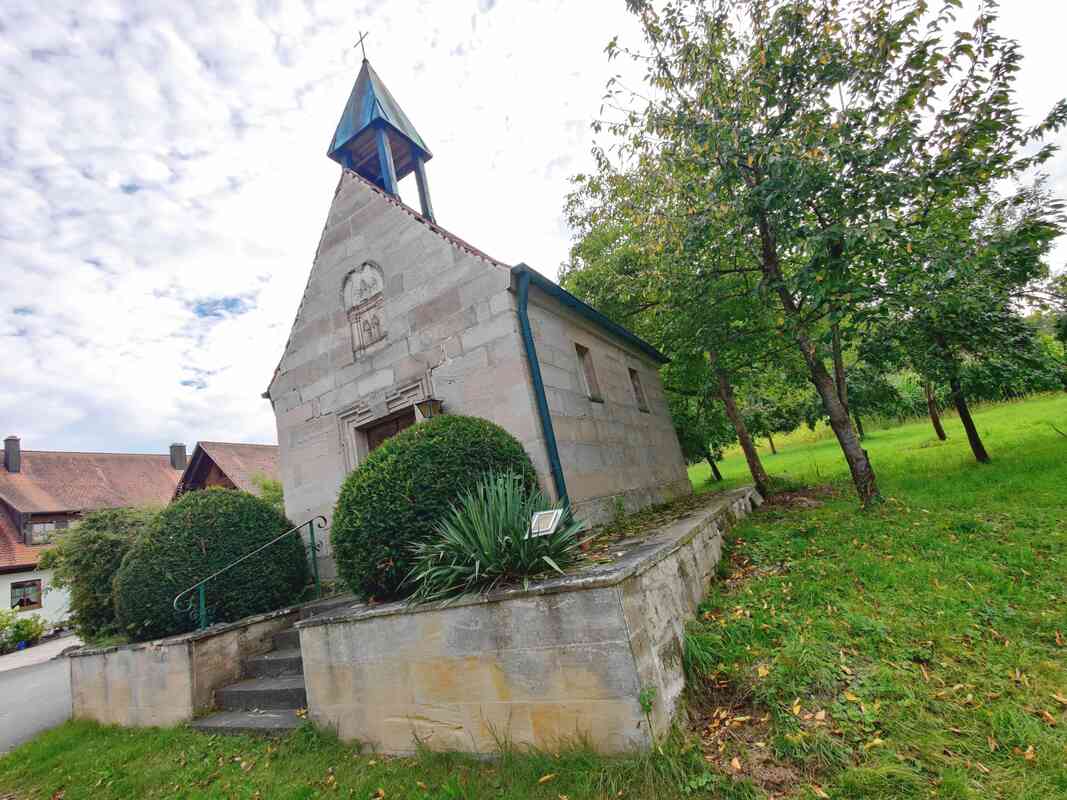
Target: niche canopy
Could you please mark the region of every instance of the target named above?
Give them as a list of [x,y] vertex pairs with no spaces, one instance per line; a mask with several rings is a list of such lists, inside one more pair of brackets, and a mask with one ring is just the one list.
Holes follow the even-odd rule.
[[424,165],[433,156],[421,137],[368,61],[364,60],[331,142],[328,153],[329,158],[360,175],[394,196],[398,195],[397,182],[413,172],[416,176],[423,216],[434,220]]

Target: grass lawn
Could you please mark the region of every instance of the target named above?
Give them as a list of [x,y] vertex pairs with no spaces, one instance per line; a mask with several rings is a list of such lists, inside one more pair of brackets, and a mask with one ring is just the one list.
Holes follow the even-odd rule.
[[[865,441],[888,502],[873,512],[859,513],[835,441],[798,435],[784,438],[764,462],[772,475],[825,488],[766,506],[731,532],[721,574],[692,625],[684,653],[691,678],[693,727],[676,732],[657,753],[612,759],[571,748],[558,754],[506,752],[495,762],[428,753],[415,758],[391,759],[364,755],[308,728],[281,742],[203,736],[182,728],[145,732],[69,722],[0,759],[0,798],[85,798],[508,798],[829,797],[851,800],[883,798],[1067,798],[1067,442],[1048,423],[1067,431],[1067,394],[978,410],[976,421],[994,461],[986,467],[973,463],[959,422],[946,418],[949,442],[939,443],[925,421],[871,432]],[[733,455],[722,464],[726,483],[708,485],[706,464],[690,472],[700,491],[745,482],[744,461]]]

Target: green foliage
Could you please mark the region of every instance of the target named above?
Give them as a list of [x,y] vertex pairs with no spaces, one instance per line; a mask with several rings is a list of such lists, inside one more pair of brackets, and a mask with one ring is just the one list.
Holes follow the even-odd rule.
[[[191,631],[198,625],[195,617],[184,611],[175,611],[172,604],[177,594],[282,534],[291,527],[289,521],[266,501],[245,492],[216,488],[187,493],[159,513],[146,534],[138,538],[125,556],[115,580],[115,604],[120,627],[132,640],[141,641]],[[281,608],[296,602],[304,589],[309,575],[305,547],[297,534],[291,534],[207,584],[206,594],[210,623],[225,622]],[[195,609],[196,595],[191,596]]]
[[412,547],[433,538],[438,524],[448,515],[452,506],[488,472],[511,472],[519,476],[531,491],[538,487],[531,461],[520,443],[500,427],[484,419],[444,414],[404,430],[378,447],[343,482],[332,522],[331,540],[340,577],[356,595],[385,599],[403,596],[402,585],[416,563]]
[[19,644],[31,645],[36,644],[45,633],[47,626],[43,618],[37,614],[17,614],[0,609],[0,652],[5,652],[16,649]]
[[113,509],[91,512],[83,516],[76,527],[58,536],[54,547],[43,552],[40,564],[42,569],[54,569],[52,587],[69,591],[70,618],[79,636],[88,641],[114,635],[119,632],[114,603],[113,582],[123,558],[135,540],[149,529],[158,511],[147,509]]
[[277,510],[281,514],[285,515],[283,488],[281,481],[276,479],[270,478],[264,474],[258,473],[251,477],[252,482],[256,487],[258,496]]
[[533,514],[553,507],[541,492],[529,490],[526,478],[510,473],[490,473],[462,495],[437,526],[432,538],[412,544],[412,554],[415,564],[404,585],[413,588],[411,602],[429,602],[452,599],[466,594],[487,593],[502,585],[513,583],[527,585],[530,578],[553,572],[561,574],[578,559],[582,525],[567,512],[553,533],[546,536],[528,537]]

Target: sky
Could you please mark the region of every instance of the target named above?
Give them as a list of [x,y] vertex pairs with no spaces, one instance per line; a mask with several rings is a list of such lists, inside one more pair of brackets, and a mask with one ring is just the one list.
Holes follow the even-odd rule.
[[[290,330],[341,169],[324,154],[360,65],[359,31],[368,31],[366,55],[435,155],[426,168],[438,223],[504,263],[525,262],[552,276],[566,257],[571,237],[561,212],[571,176],[591,167],[592,131],[607,79],[618,72],[633,87],[640,74],[624,61],[607,62],[603,49],[612,35],[636,45],[640,35],[622,0],[363,0],[267,0],[238,3],[198,0],[173,3],[0,0],[0,435],[17,434],[26,449],[165,452],[169,443],[208,440],[275,442],[274,417],[264,392]],[[1036,121],[1064,91],[1061,36],[1067,14],[1062,0],[1011,0],[1003,4],[1001,30],[1022,42],[1025,56],[1018,97],[1026,116]],[[1067,156],[1060,155],[1050,169],[1060,194],[1067,196]],[[417,208],[413,178],[401,183],[402,197]],[[1067,260],[1067,248],[1058,248],[1056,266]]]

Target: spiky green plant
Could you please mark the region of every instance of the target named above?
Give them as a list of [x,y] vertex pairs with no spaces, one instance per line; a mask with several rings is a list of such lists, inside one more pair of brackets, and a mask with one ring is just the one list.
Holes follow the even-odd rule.
[[567,510],[553,534],[535,537],[528,536],[533,513],[554,507],[540,491],[528,491],[521,476],[506,472],[489,474],[464,494],[437,526],[435,536],[412,546],[415,564],[405,583],[414,588],[409,601],[416,603],[451,600],[464,595],[488,592],[504,584],[518,583],[526,587],[530,579],[551,572],[562,573],[579,558],[582,526]]

